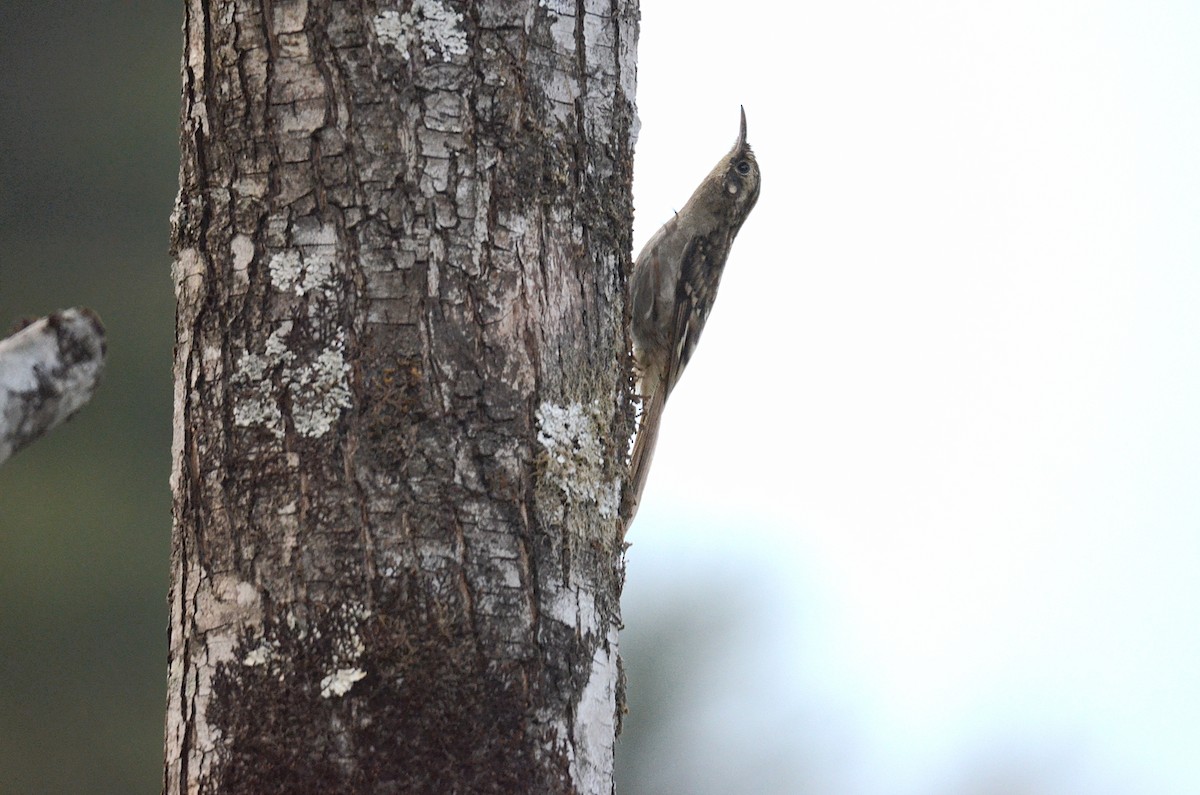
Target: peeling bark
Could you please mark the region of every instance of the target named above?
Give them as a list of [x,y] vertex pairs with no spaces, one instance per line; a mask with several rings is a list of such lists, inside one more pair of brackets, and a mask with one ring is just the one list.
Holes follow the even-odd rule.
[[19,331],[0,341],[0,463],[72,416],[90,400],[99,383],[104,367],[106,347],[105,331],[98,317],[89,309],[68,309],[31,322]]
[[172,485],[174,517],[164,792],[610,793],[621,684],[617,643],[623,563],[617,506],[631,421],[624,294],[629,265],[637,0],[403,1],[396,5],[324,0],[188,0],[184,30],[181,189],[173,221],[177,317]]

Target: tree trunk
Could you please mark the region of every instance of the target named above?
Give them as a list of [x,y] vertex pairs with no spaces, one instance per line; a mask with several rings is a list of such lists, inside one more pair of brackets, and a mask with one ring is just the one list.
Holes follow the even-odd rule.
[[174,523],[164,790],[170,793],[610,793],[621,694],[617,642],[623,562],[617,513],[631,418],[624,296],[629,263],[637,0],[406,0],[383,6],[351,0],[188,0],[184,30],[181,191],[173,221],[177,314],[173,463]]

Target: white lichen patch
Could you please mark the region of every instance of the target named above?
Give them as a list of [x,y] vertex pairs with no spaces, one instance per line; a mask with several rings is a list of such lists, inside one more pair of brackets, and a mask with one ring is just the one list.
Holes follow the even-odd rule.
[[300,251],[292,249],[274,254],[268,262],[268,269],[272,285],[276,290],[302,297],[312,293],[324,294],[326,298],[335,298],[336,282],[334,278],[333,250],[330,246],[328,251],[322,250],[302,256]]
[[[299,435],[314,438],[328,433],[352,400],[348,377],[351,368],[345,357],[345,333],[340,331],[323,340],[313,340],[304,321],[287,320],[280,322],[264,344],[261,352],[246,349],[237,360],[231,383],[241,387],[233,412],[235,424],[241,427],[262,426],[278,439],[284,437],[287,425],[282,405],[290,406],[291,425]],[[294,235],[297,247],[274,253],[266,264],[272,288],[281,294],[310,299],[303,310],[318,328],[328,327],[330,309],[338,303],[340,284],[335,266],[336,232],[329,224],[298,223]]]
[[354,683],[364,678],[367,674],[359,668],[341,668],[323,678],[320,684],[320,693],[322,698],[339,697],[344,695],[353,687]]
[[279,439],[283,437],[283,427],[282,414],[276,404],[272,401],[256,396],[241,401],[234,407],[233,416],[235,424],[240,427],[263,426]]
[[241,388],[239,398],[233,409],[234,423],[240,427],[263,426],[279,439],[284,435],[284,421],[271,378],[274,370],[285,371],[295,359],[284,339],[291,329],[291,322],[284,322],[269,336],[262,354],[244,350],[235,365],[232,377],[232,384]]
[[284,418],[278,397],[278,384],[286,389],[290,398],[292,424],[298,434],[313,438],[320,437],[329,431],[352,401],[348,377],[351,368],[345,357],[345,336],[340,332],[331,344],[322,350],[311,361],[303,361],[289,348],[287,337],[293,329],[292,321],[284,321],[268,338],[261,354],[244,351],[238,360],[233,377],[234,385],[245,387],[233,412],[235,424],[241,427],[261,425],[278,438],[283,438],[285,427]]
[[351,395],[348,379],[350,367],[344,357],[345,337],[340,334],[332,346],[320,353],[314,361],[294,370],[288,381],[288,388],[292,398],[292,416],[295,429],[302,435],[314,438],[322,436],[330,430],[339,418],[343,409],[351,405]]
[[299,251],[293,250],[275,253],[268,262],[268,270],[273,288],[282,292],[292,292],[302,277],[302,259]]
[[535,414],[538,424],[538,440],[547,453],[546,478],[556,485],[566,497],[574,501],[596,505],[599,515],[604,518],[614,518],[619,506],[620,484],[618,479],[605,479],[605,451],[600,431],[603,414],[600,402],[594,401],[587,406],[576,402],[564,406],[548,402],[542,403]]
[[468,48],[465,30],[462,26],[462,15],[446,6],[438,0],[414,0],[410,10],[402,13],[394,10],[383,11],[374,20],[375,33],[381,42],[395,47],[406,61],[414,46],[420,46],[425,58],[431,60],[437,58],[447,62],[452,56],[465,54]]

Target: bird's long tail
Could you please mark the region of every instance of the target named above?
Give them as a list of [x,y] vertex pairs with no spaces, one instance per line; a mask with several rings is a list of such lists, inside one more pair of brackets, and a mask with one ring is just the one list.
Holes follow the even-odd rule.
[[624,518],[623,538],[636,514],[648,476],[666,400],[666,389],[657,388],[646,401],[630,460],[630,476],[623,493],[621,514]]

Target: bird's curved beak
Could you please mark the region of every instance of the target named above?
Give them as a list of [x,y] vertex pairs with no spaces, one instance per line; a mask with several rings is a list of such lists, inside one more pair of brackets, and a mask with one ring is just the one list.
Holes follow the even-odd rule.
[[745,147],[747,135],[747,124],[744,106],[740,106],[741,110],[740,119],[740,129],[739,136],[735,148],[739,148]]

